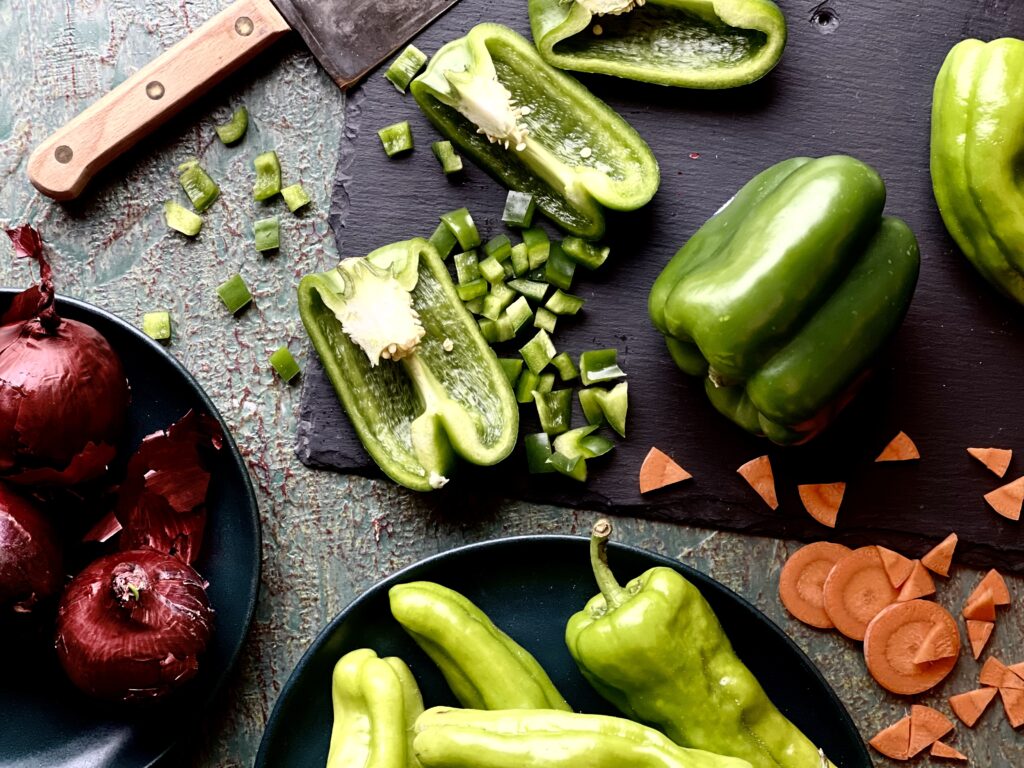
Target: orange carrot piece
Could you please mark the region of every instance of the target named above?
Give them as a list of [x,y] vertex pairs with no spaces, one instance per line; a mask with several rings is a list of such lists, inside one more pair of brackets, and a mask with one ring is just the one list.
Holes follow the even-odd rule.
[[1022,680],[1024,680],[1024,662],[1019,662],[1013,665],[1009,665],[1008,669],[1018,677]]
[[968,598],[968,603],[986,589],[992,592],[994,602],[996,606],[1007,606],[1011,604],[1011,599],[1009,591],[1005,581],[1000,573],[995,569],[991,569],[985,576]]
[[1014,521],[1018,521],[1021,515],[1022,505],[1024,505],[1024,476],[1023,476],[984,495],[984,499],[999,515]]
[[919,459],[920,454],[916,446],[909,436],[901,430],[890,442],[876,458],[875,462],[884,462],[903,461]]
[[736,470],[772,510],[776,510],[779,505],[776,492],[774,476],[769,457],[765,455],[747,462]]
[[978,621],[994,622],[996,618],[996,610],[993,593],[990,590],[986,589],[977,594],[977,589],[971,596],[962,611],[963,618]]
[[951,746],[940,741],[938,741],[931,745],[930,755],[936,758],[963,761],[967,761],[968,757]]
[[830,619],[841,633],[854,640],[863,640],[868,623],[884,608],[896,601],[899,592],[891,586],[876,546],[867,546],[853,550],[838,560],[826,579],[824,586],[824,608]]
[[994,622],[974,620],[967,620],[966,624],[968,637],[972,648],[972,654],[975,660],[979,658],[992,634],[995,626]]
[[911,574],[901,588],[897,600],[903,602],[932,595],[936,593],[934,582],[928,571],[919,560],[914,560]]
[[802,503],[809,514],[820,523],[831,528],[835,528],[838,512],[845,492],[846,482],[841,482],[825,484],[807,484],[798,486],[798,490]]
[[968,453],[979,461],[987,468],[1000,478],[1005,475],[1012,458],[1012,450],[1008,449],[992,448],[967,448]]
[[954,713],[967,727],[972,728],[977,722],[997,694],[997,688],[981,688],[952,696],[948,700],[951,708]]
[[954,729],[954,724],[942,713],[928,706],[913,704],[911,711],[911,734],[908,749],[908,756],[912,758],[938,741]]
[[990,656],[983,665],[979,673],[979,682],[983,685],[997,688],[1002,687],[1004,678],[1007,674],[1012,677],[1015,677],[1003,663],[993,656]]
[[922,642],[913,660],[915,664],[924,664],[956,656],[959,652],[959,644],[954,644],[941,625],[936,625],[929,632]]
[[1005,688],[1000,688],[999,691],[1003,704],[1006,715],[1009,720],[1012,727],[1016,729],[1024,724],[1024,690]]
[[652,447],[643,462],[639,475],[639,483],[640,493],[645,493],[655,490],[692,478],[691,474],[684,469],[670,457],[656,447]]
[[[868,625],[864,639],[864,655],[868,671],[883,688],[899,695],[911,695],[921,693],[937,685],[951,672],[957,661],[960,641],[955,620],[947,610],[933,601],[914,600],[907,602],[893,604],[882,610]],[[957,656],[917,665],[914,660],[919,648],[935,626],[940,626],[948,639],[942,643],[950,642],[957,651]]]
[[911,733],[911,716],[906,716],[894,724],[882,730],[869,741],[870,746],[883,755],[895,760],[907,760],[909,756],[909,748]]
[[933,548],[920,559],[924,566],[933,572],[944,577],[948,576],[951,565],[954,552],[958,541],[958,537],[956,533],[951,533],[949,536]]
[[780,600],[789,612],[797,619],[811,626],[826,629],[834,626],[823,606],[825,581],[837,561],[851,551],[843,545],[826,542],[817,542],[802,547],[789,557],[780,574],[779,589]]
[[892,550],[880,546],[877,547],[886,572],[892,585],[895,589],[899,589],[906,581],[910,576],[913,569],[913,561],[898,553]]

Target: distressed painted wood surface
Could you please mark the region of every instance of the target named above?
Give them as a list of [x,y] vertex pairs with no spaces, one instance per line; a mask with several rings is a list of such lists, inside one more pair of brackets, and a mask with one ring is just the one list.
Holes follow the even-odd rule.
[[[169,2],[113,0],[12,0],[0,6],[0,48],[5,54],[0,89],[0,224],[35,222],[51,245],[62,292],[89,300],[136,322],[149,309],[168,308],[177,322],[171,350],[192,370],[226,417],[247,460],[260,501],[264,536],[263,587],[252,633],[229,688],[207,715],[204,726],[165,765],[238,767],[251,765],[267,715],[295,662],[321,627],[355,596],[383,576],[422,557],[464,543],[523,532],[585,532],[593,516],[587,513],[519,502],[446,509],[382,482],[305,469],[293,455],[298,389],[277,383],[265,362],[270,351],[287,341],[303,363],[307,353],[295,308],[294,287],[300,274],[327,266],[337,258],[326,220],[345,99],[296,42],[282,44],[112,167],[77,204],[62,207],[36,194],[24,176],[28,154],[49,132],[224,5],[216,0]],[[787,618],[776,598],[778,571],[794,543],[623,518],[617,526],[623,540],[683,559],[751,599],[795,638],[825,672],[866,736],[902,715],[910,702],[885,694],[866,676],[858,646],[832,634],[813,631]],[[283,216],[282,252],[265,260],[252,250],[251,159],[261,148],[277,148],[289,178],[301,178],[317,202],[303,217]],[[203,233],[192,243],[164,229],[160,208],[165,199],[178,196],[175,166],[195,154],[222,184],[223,198],[208,212]],[[1014,733],[994,708],[972,732],[960,727],[955,743],[980,767],[1007,768],[1024,764],[1024,735]],[[1024,659],[1022,580],[1012,580],[1016,607],[1001,620],[990,647],[1007,661]],[[239,269],[253,287],[257,305],[236,320],[226,315],[214,294],[216,284]],[[254,120],[243,146],[228,150],[217,142],[211,126],[239,103],[247,104]],[[973,687],[979,665],[963,657],[953,678],[921,701],[945,708],[942,697]],[[955,611],[980,575],[963,568],[942,588],[941,601]],[[0,245],[0,285],[23,285],[32,277],[26,265],[12,263],[7,245]]]

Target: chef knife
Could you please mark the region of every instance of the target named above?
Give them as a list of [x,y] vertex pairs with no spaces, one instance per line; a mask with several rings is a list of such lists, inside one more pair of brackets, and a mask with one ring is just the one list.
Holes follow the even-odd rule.
[[77,197],[97,171],[199,96],[291,30],[298,32],[325,70],[344,91],[458,0],[247,0],[237,0],[199,28],[117,86],[45,140],[29,158],[28,175],[33,185],[42,193],[60,201]]

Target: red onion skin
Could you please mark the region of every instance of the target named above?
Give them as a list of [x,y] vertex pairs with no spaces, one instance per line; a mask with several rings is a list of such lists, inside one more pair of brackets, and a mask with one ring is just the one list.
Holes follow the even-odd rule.
[[33,504],[0,483],[0,608],[11,606],[17,612],[29,612],[39,601],[58,593],[63,582],[61,551],[53,528],[44,516]]
[[[56,646],[59,661],[73,683],[82,691],[98,698],[120,701],[146,700],[164,696],[197,674],[200,654],[205,650],[212,631],[213,612],[206,594],[204,580],[195,570],[174,556],[146,549],[108,554],[89,565],[67,586],[58,608]],[[137,599],[125,586],[130,583],[138,588]]]

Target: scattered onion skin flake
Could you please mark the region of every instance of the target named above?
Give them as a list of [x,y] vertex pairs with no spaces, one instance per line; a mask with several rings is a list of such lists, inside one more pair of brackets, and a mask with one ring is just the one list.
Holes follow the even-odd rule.
[[889,443],[875,459],[875,463],[910,461],[920,459],[920,454],[916,446],[909,436],[901,430]]
[[992,448],[968,448],[967,452],[1000,478],[1004,477],[1012,459],[1012,450],[1008,449]]
[[666,454],[656,447],[652,447],[645,458],[639,473],[639,492],[643,494],[669,486],[692,478],[692,475]]
[[952,563],[953,556],[958,542],[958,537],[957,533],[952,533],[934,547],[921,558],[921,563],[932,572],[943,577],[948,577]]
[[818,542],[801,547],[788,558],[780,573],[779,588],[780,601],[794,618],[810,626],[821,629],[831,629],[835,626],[824,609],[824,583],[835,563],[851,551],[843,545],[827,542]]
[[929,753],[931,757],[942,759],[961,761],[967,762],[968,757],[951,746],[940,741],[936,741],[932,745]]
[[904,602],[933,595],[936,591],[933,579],[927,570],[919,560],[914,560],[912,570],[910,575],[901,587],[897,602]]
[[890,549],[879,546],[877,548],[885,570],[894,589],[898,589],[905,583],[912,573],[914,566],[914,561]]
[[1000,573],[995,569],[990,569],[979,583],[968,599],[968,602],[977,595],[981,594],[984,590],[988,590],[992,593],[994,602],[996,606],[1009,606],[1011,603],[1011,597],[1005,581]]
[[846,486],[845,482],[823,484],[807,484],[798,486],[798,492],[805,509],[815,520],[829,528],[835,528],[838,512],[842,502]]
[[903,718],[896,723],[882,730],[868,742],[872,748],[890,759],[902,761],[909,759],[909,748],[911,733],[911,719],[909,715]]
[[974,620],[966,620],[966,626],[968,637],[972,650],[972,655],[975,660],[979,659],[993,632],[995,626],[995,622]]
[[895,602],[899,592],[891,586],[876,547],[868,546],[853,550],[838,560],[826,579],[824,586],[824,608],[837,629],[848,638],[859,641],[863,639],[868,625],[878,613]]
[[30,501],[5,485],[0,484],[0,611],[12,610],[17,613],[29,613],[41,601],[56,595],[63,585],[62,554],[56,532],[40,510]]
[[1022,505],[1024,505],[1024,476],[985,494],[984,499],[999,515],[1013,521],[1018,521],[1021,515]]
[[[879,612],[867,627],[864,638],[864,655],[868,671],[883,688],[898,695],[915,695],[931,689],[947,677],[954,667],[959,655],[960,641],[955,620],[947,610],[935,602],[926,600],[915,600],[891,605]],[[935,625],[942,626],[957,650],[956,656],[925,664],[914,664],[914,657],[918,649]]]
[[740,466],[736,471],[751,487],[773,511],[778,509],[779,504],[775,484],[774,475],[769,456],[763,455]]
[[973,728],[997,694],[997,688],[986,687],[966,692],[949,697],[948,701],[953,712],[967,727]]
[[951,732],[955,727],[952,721],[939,711],[925,705],[913,704],[911,710],[911,733],[908,751],[908,757],[912,758],[925,750]]
[[1016,729],[1024,725],[1024,690],[1005,688],[999,688],[999,692],[1004,708],[1005,713],[1009,721],[1012,728]]

